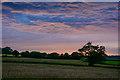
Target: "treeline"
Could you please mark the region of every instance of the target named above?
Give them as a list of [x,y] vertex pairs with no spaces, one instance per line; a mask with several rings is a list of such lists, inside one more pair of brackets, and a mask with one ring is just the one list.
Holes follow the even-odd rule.
[[35,52],[36,51],[31,52],[25,51],[27,52],[22,52],[21,55],[22,57],[26,57],[39,58],[43,58],[56,59],[79,59],[84,55],[80,54],[82,53],[74,52],[70,55],[68,53],[62,54],[58,54],[60,53],[54,52],[49,54],[45,53]]
[[104,56],[108,56],[105,54],[105,47],[103,46],[98,46],[100,45],[95,46],[91,44],[93,43],[89,42],[88,43],[84,45],[81,49],[78,49],[78,52],[73,52],[70,56],[68,53],[62,54],[60,54],[56,52],[50,53],[51,54],[44,53],[33,51],[31,52],[27,51],[19,53],[17,50],[13,50],[9,47],[2,48],[2,54],[6,54],[4,55],[7,56],[7,54],[11,54],[16,57],[18,57],[18,55],[21,55],[21,57],[27,57],[38,58],[42,58],[57,59],[79,59],[84,56],[87,56],[87,61],[89,62],[89,66],[92,66],[96,63],[100,63],[105,60]]
[[4,47],[6,48],[2,48],[2,54],[4,54],[4,56],[7,56],[7,54],[11,54],[16,57],[19,57],[17,56],[21,55],[21,57],[25,57],[38,58],[42,58],[55,59],[79,59],[84,55],[82,54],[77,52],[73,52],[71,55],[67,53],[61,54],[60,54],[56,52],[49,53],[49,54],[44,52],[44,53],[39,52],[35,51],[29,52],[30,51],[21,52],[21,53],[16,50],[13,50],[9,47]]

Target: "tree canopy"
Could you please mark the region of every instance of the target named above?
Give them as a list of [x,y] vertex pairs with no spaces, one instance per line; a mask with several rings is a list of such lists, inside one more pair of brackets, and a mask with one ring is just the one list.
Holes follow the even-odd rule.
[[105,54],[105,47],[104,46],[100,46],[100,48],[98,44],[97,46],[92,45],[92,42],[88,42],[88,43],[84,45],[81,49],[79,49],[77,50],[85,56],[89,56],[88,57],[89,66],[92,66],[96,63],[101,63],[104,59],[105,61],[104,56],[108,56]]
[[17,50],[15,50],[11,53],[15,56],[18,57],[19,53]]
[[2,54],[5,54],[7,57],[7,54],[12,54],[13,50],[12,51],[11,47],[6,47],[2,48]]

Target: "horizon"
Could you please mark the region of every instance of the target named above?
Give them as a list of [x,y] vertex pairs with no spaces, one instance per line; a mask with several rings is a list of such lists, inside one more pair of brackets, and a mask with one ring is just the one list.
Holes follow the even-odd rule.
[[33,50],[35,51],[51,53],[51,52],[66,53],[70,53],[78,51],[78,49],[82,48],[87,42],[92,42],[93,44],[94,45],[105,46],[106,50],[109,55],[119,55],[118,52],[118,3],[116,2],[110,2],[112,3],[106,2],[101,3],[97,2],[86,2],[88,3],[80,2],[75,2],[77,3],[71,2],[66,2],[68,3],[60,2],[54,2],[54,5],[51,1],[51,3],[47,2],[18,2],[3,2],[2,5],[2,33],[3,39],[2,43],[3,47],[9,46],[13,49],[20,51],[24,51],[26,50],[30,51]]
[[[34,50],[27,50],[21,51],[17,50],[19,53],[27,51],[31,52],[35,52],[33,51],[37,52],[50,54],[53,53],[58,53],[59,55],[62,54],[68,53],[70,55],[74,52],[78,52],[79,54],[79,51],[74,51],[70,53],[71,52],[59,52],[55,51],[49,52],[37,50],[38,51]],[[106,53],[106,50],[105,53],[106,54],[109,56],[120,56],[120,54],[118,54]],[[9,47],[14,51],[16,49],[14,49],[9,46],[5,46],[8,47]],[[6,48],[4,47],[3,47],[1,48]]]

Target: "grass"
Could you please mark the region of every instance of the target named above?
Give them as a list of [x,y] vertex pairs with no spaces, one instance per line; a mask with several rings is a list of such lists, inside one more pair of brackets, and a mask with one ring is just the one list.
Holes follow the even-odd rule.
[[[14,57],[12,54],[0,54],[0,56],[6,56],[7,55],[7,57]],[[17,55],[20,57],[21,57],[21,55]]]
[[3,79],[6,78],[118,78],[118,70],[116,69],[105,68],[95,67],[82,67],[74,66],[58,65],[42,64],[33,64],[17,63],[3,63],[2,66],[3,64],[3,69],[2,76],[3,74]]
[[18,63],[27,63],[40,64],[48,64],[61,65],[68,65],[81,66],[86,66],[89,64],[87,62],[83,62],[79,60],[65,60],[61,59],[63,60],[59,59],[43,59],[29,58],[10,58],[6,57],[5,59],[4,57],[2,61],[5,62]]
[[[70,60],[56,59],[42,59],[36,58],[38,59],[34,58],[24,58],[18,57],[20,58],[10,57],[5,57],[1,60],[4,62],[15,63],[27,63],[31,64],[29,63],[36,64],[47,64],[60,65],[66,65],[79,66],[88,66],[88,63],[86,62],[84,62],[80,60]],[[96,67],[100,67],[109,68],[117,68],[117,70],[120,66],[120,65],[114,65],[100,64],[95,64]]]
[[[3,79],[8,78],[118,78],[118,69],[115,68],[115,66],[115,65],[108,65],[100,64],[96,64],[96,67],[89,67],[87,62],[83,62],[79,60],[68,60],[52,59],[43,59],[27,58],[23,58],[7,57],[3,57],[2,60],[3,61],[2,66],[3,70],[2,75]],[[108,68],[102,68],[104,67],[110,67]],[[116,66],[116,67],[120,67],[118,66]],[[110,68],[111,66],[112,68],[112,69]]]
[[120,61],[106,61],[103,63],[107,64],[118,65],[120,65]]

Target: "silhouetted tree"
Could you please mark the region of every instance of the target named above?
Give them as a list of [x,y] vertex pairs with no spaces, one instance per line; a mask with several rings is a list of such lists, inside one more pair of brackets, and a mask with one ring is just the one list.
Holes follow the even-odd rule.
[[74,59],[80,59],[82,56],[82,54],[77,52],[74,52],[71,54],[71,58]]
[[48,58],[57,59],[59,58],[59,54],[57,52],[53,52],[53,53],[48,54]]
[[30,53],[30,57],[36,58],[40,58],[40,52],[33,51]]
[[67,53],[64,54],[64,59],[69,59],[69,56],[71,56]]
[[41,58],[47,58],[47,53],[40,53],[39,56]]
[[60,54],[60,59],[64,59],[64,55],[62,54]]
[[12,52],[13,56],[18,57],[19,53],[17,50],[15,50]]
[[7,54],[12,54],[13,50],[9,47],[4,47],[6,48],[2,48],[2,54],[6,54],[7,57]]
[[24,51],[26,52],[22,52],[21,55],[23,57],[30,57],[30,55],[29,51]]
[[104,46],[100,46],[100,48],[97,44],[97,46],[93,46],[91,42],[88,42],[87,44],[83,46],[83,48],[77,50],[80,51],[84,56],[88,56],[88,57],[89,66],[93,66],[95,63],[100,63],[105,59],[104,56],[106,56],[105,51],[105,47]]

